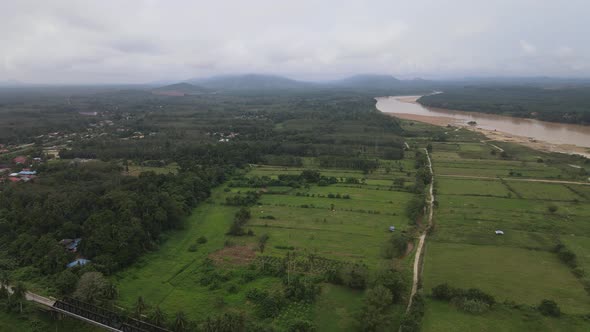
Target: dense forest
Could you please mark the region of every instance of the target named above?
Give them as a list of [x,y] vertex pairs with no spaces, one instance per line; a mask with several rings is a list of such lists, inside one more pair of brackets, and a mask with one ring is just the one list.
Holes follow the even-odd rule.
[[497,114],[519,117],[537,119],[545,121],[590,125],[590,88],[584,86],[544,87],[499,85],[473,85],[457,87],[443,87],[444,93],[424,96],[419,99],[420,103],[427,106],[467,111]]

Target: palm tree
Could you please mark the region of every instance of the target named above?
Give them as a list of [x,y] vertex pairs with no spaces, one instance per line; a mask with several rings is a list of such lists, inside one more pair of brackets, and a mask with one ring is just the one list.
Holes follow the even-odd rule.
[[10,282],[10,278],[8,272],[4,270],[3,270],[1,271],[0,272],[0,284],[4,285],[5,287],[9,287],[8,286]]
[[183,311],[180,311],[176,313],[176,317],[173,328],[174,332],[182,332],[186,330],[187,325],[187,321],[186,316]]
[[11,300],[17,301],[19,304],[20,314],[23,311],[22,306],[23,301],[26,299],[26,295],[27,291],[25,285],[20,282],[16,284],[17,285],[13,288],[13,292],[11,296]]
[[165,325],[166,318],[164,312],[158,307],[160,306],[156,306],[156,307],[152,313],[151,312],[150,319],[151,323],[157,326],[161,327]]
[[136,302],[135,307],[135,313],[138,319],[141,319],[142,314],[145,309],[146,309],[146,305],[142,297],[143,296],[139,296]]
[[118,290],[115,284],[111,282],[109,282],[107,286],[105,288],[104,294],[107,299],[116,299],[118,295]]

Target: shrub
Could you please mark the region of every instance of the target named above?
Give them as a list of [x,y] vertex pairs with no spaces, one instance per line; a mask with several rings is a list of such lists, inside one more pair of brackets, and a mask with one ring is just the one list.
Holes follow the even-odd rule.
[[579,278],[584,277],[585,275],[585,270],[579,267],[577,267],[572,270],[572,271],[575,276]]
[[291,323],[288,328],[288,332],[311,332],[316,331],[316,329],[312,322],[305,320],[299,319],[297,319]]
[[558,207],[555,205],[549,205],[547,208],[547,209],[550,213],[554,213],[558,211]]
[[537,308],[544,316],[549,316],[558,317],[562,314],[559,307],[555,301],[551,300],[544,299],[541,303]]
[[495,304],[495,299],[493,296],[486,293],[480,290],[475,288],[471,288],[465,293],[464,297],[468,299],[474,300],[478,300],[488,304],[488,305],[492,305]]
[[437,286],[432,289],[432,294],[434,298],[439,300],[450,301],[455,295],[455,290],[446,283]]
[[366,266],[356,265],[348,266],[343,269],[341,278],[344,284],[349,287],[355,289],[363,289],[366,287],[368,278],[368,271]]
[[460,309],[468,313],[475,314],[481,314],[488,311],[490,309],[490,305],[480,300],[472,299],[464,299],[461,301],[459,301],[458,305],[459,309]]
[[203,236],[202,236],[198,238],[196,242],[199,244],[203,244],[207,242],[207,238]]
[[403,297],[406,293],[408,288],[408,283],[403,274],[398,271],[391,269],[387,269],[378,272],[375,279],[375,284],[384,286],[391,292],[392,296],[392,302],[397,303],[402,302]]

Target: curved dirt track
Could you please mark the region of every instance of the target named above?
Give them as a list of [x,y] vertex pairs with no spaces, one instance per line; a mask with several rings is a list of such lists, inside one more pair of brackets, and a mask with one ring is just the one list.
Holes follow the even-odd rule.
[[423,231],[419,238],[419,242],[417,247],[414,260],[413,271],[413,278],[412,287],[409,300],[407,305],[406,312],[408,312],[412,304],[413,298],[417,291],[419,278],[421,257],[422,252],[425,242],[427,233],[432,224],[433,214],[434,196],[433,192],[434,176],[431,159],[427,149],[424,149],[428,160],[428,165],[431,175],[431,179],[429,187],[428,207],[428,211],[427,226]]

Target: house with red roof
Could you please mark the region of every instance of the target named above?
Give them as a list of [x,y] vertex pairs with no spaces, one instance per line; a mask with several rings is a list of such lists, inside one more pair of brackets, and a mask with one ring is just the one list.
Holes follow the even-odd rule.
[[14,158],[13,161],[16,164],[25,164],[27,161],[27,157],[23,156],[18,156]]

